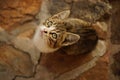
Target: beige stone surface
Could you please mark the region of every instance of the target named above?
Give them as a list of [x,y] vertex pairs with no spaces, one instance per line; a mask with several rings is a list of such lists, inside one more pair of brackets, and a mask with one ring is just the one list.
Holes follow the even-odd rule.
[[37,49],[34,45],[32,41],[33,40],[28,39],[30,38],[22,37],[17,37],[13,40],[12,41],[12,42],[15,48],[19,49],[20,50],[28,53],[29,54],[31,59],[35,66],[37,63],[38,65],[38,61],[40,57],[40,51],[38,50]]
[[[32,63],[29,55],[25,53],[20,51],[9,45],[3,44],[4,45],[0,46],[0,65],[1,63],[0,68],[1,72],[0,70],[1,75],[0,73],[0,80],[2,77],[2,73],[6,73],[6,75],[9,75],[7,76],[14,74],[14,76],[18,75],[19,76],[28,76],[28,77],[34,74],[33,73],[34,68],[33,63]],[[6,79],[1,79],[4,80],[8,80]]]

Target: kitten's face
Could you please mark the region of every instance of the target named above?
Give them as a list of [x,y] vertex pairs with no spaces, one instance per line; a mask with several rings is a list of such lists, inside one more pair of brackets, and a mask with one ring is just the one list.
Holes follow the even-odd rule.
[[38,31],[37,29],[34,39],[34,42],[36,46],[41,52],[48,53],[56,51],[58,49],[63,46],[67,46],[71,45],[75,43],[79,40],[80,36],[79,35],[68,32],[66,30],[64,26],[65,26],[63,20],[63,18],[66,18],[66,14],[68,16],[69,11],[65,11],[60,13],[59,13],[46,20],[42,25],[38,27]]
[[55,48],[53,49],[58,48],[62,46],[62,42],[65,40],[66,34],[66,30],[63,28],[57,28],[57,22],[51,19],[47,20],[42,24],[44,25],[40,26],[40,38],[43,39],[49,48]]

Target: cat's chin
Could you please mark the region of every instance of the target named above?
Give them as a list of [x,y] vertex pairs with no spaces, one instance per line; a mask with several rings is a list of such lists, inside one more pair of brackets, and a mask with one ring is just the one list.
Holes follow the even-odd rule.
[[46,48],[42,49],[38,48],[40,52],[48,54],[46,53],[52,53],[58,50],[59,49],[54,49],[48,48],[44,49]]

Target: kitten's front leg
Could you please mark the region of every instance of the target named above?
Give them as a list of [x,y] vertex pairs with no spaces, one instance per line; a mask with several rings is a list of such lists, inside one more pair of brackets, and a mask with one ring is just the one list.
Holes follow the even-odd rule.
[[93,24],[92,25],[92,26],[96,31],[99,38],[100,39],[101,39],[105,40],[107,37],[107,30],[108,28],[106,23],[104,22],[97,22]]

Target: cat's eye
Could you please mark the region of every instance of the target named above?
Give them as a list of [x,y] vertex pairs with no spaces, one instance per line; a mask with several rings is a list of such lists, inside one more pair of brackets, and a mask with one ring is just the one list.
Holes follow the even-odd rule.
[[57,39],[57,34],[56,33],[52,33],[52,37],[55,39]]
[[48,27],[52,26],[53,22],[51,21],[50,21],[47,23]]

